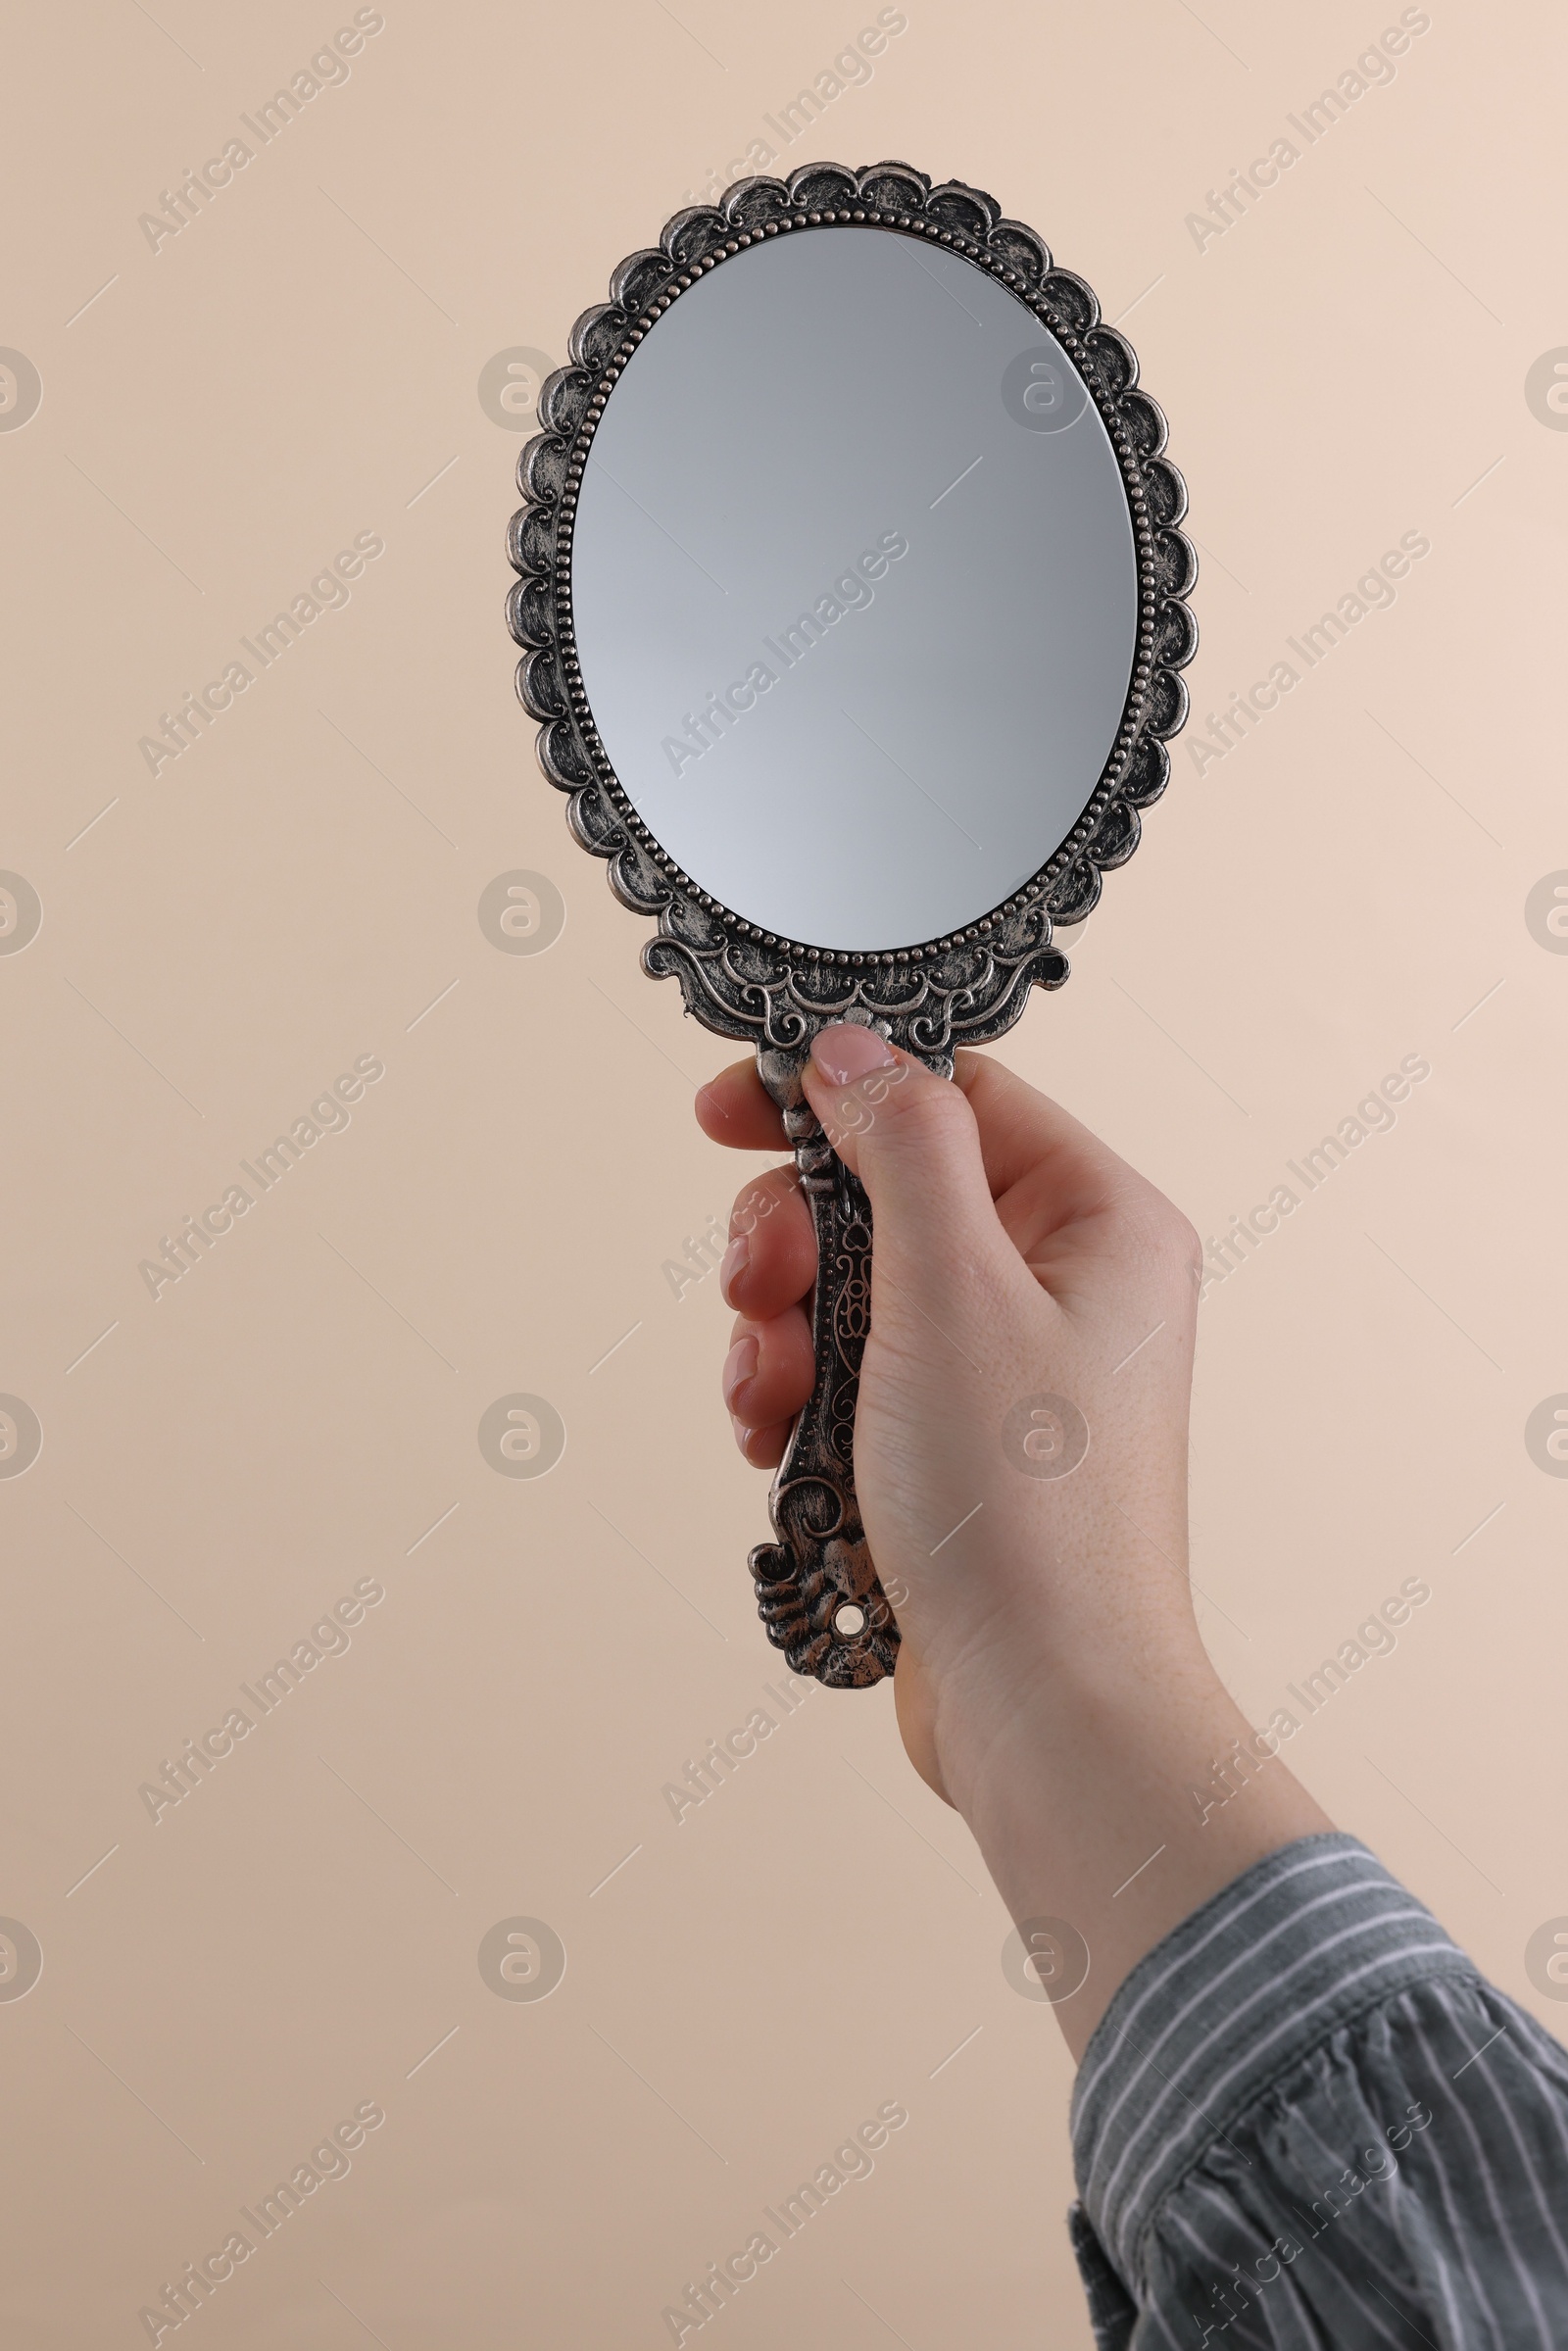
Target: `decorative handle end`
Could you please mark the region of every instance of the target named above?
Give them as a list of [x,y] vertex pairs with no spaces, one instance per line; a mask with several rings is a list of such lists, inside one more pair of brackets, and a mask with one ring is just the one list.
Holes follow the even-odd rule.
[[835,1688],[866,1688],[894,1673],[901,1634],[873,1568],[856,1516],[841,1537],[810,1544],[808,1557],[794,1556],[782,1543],[758,1544],[749,1555],[760,1615],[771,1642],[783,1651],[792,1670]]

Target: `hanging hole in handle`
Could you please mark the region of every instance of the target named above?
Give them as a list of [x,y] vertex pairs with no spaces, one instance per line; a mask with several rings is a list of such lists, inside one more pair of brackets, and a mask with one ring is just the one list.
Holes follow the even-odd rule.
[[846,1602],[836,1610],[833,1619],[833,1631],[840,1640],[852,1641],[859,1637],[866,1627],[867,1619],[865,1610],[858,1603]]

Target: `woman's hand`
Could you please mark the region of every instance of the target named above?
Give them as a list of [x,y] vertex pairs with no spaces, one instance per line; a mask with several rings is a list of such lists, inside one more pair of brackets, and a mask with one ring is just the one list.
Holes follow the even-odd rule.
[[[873,1207],[872,1312],[857,1405],[855,1480],[869,1548],[904,1634],[894,1684],[900,1727],[915,1769],[967,1818],[1014,1914],[1066,1916],[1088,1941],[1101,1981],[1060,2012],[1075,2046],[1140,1951],[1250,1860],[1328,1822],[1276,1761],[1253,1762],[1239,1798],[1205,1817],[1194,1795],[1249,1729],[1208,1665],[1193,1615],[1187,1564],[1187,1428],[1200,1266],[1197,1235],[1165,1198],[1058,1107],[995,1062],[961,1052],[952,1085],[894,1051],[871,1029],[845,1025],[818,1033],[804,1082],[828,1139],[866,1186]],[[722,1386],[742,1452],[759,1467],[776,1464],[814,1373],[808,1312],[816,1252],[808,1205],[787,1166],[749,1185],[738,1200],[721,1281],[738,1317]],[[713,1139],[747,1149],[785,1149],[781,1118],[750,1062],[730,1068],[699,1093],[698,1119]]]

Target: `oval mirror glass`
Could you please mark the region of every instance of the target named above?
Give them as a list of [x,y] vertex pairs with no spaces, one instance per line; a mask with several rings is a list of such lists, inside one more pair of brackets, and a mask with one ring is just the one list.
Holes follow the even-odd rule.
[[836,951],[888,951],[929,940],[983,917],[1026,883],[1060,846],[1099,786],[1127,705],[1138,632],[1138,572],[1129,494],[1103,420],[1068,355],[1021,300],[961,255],[884,228],[843,227],[764,241],[724,261],[656,320],[614,383],[589,449],[571,545],[571,602],[583,688],[607,758],[644,825],[696,885],[744,919],[785,939]]

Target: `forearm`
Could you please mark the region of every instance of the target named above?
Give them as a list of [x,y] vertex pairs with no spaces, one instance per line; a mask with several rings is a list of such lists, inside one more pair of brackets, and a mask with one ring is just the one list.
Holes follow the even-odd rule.
[[[985,1738],[956,1746],[949,1785],[1007,1907],[1019,1925],[1046,1918],[1068,1922],[1088,1946],[1089,1976],[1057,2007],[1057,2020],[1076,2058],[1129,1969],[1168,1932],[1251,1863],[1294,1839],[1333,1826],[1278,1757],[1256,1759],[1250,1725],[1220,1683],[1192,1625],[1135,1623],[1032,1663]],[[1193,1791],[1208,1788],[1241,1740],[1247,1763],[1230,1768],[1236,1800],[1204,1808]]]

